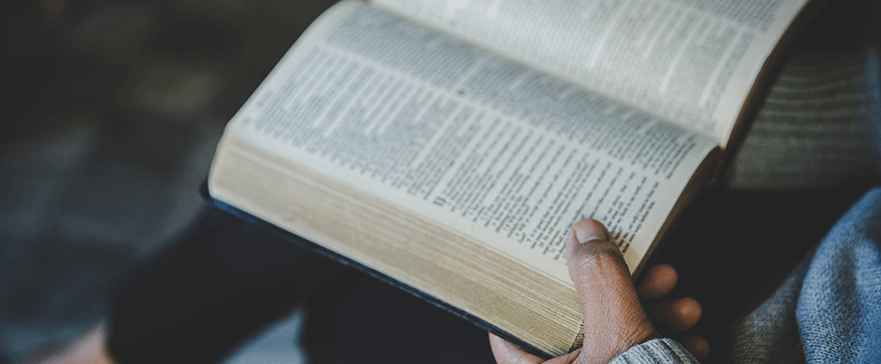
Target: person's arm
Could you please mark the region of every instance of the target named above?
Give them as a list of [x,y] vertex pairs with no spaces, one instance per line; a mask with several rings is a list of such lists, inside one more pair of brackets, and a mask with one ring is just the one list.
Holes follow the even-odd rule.
[[[586,219],[575,223],[566,239],[567,244],[566,251],[570,275],[578,293],[584,315],[585,338],[583,347],[565,355],[548,360],[546,364],[571,363],[650,363],[658,361],[668,363],[696,363],[699,357],[706,357],[709,349],[705,339],[694,337],[683,337],[682,343],[660,336],[654,324],[669,332],[682,332],[693,326],[701,316],[700,305],[692,298],[650,302],[644,307],[641,300],[655,300],[668,294],[675,286],[677,278],[675,271],[668,265],[654,266],[647,274],[638,291],[633,285],[626,265],[620,252],[610,241],[610,234],[603,225],[593,219]],[[499,364],[543,363],[542,359],[527,353],[497,336],[490,334],[490,342],[493,353]]]

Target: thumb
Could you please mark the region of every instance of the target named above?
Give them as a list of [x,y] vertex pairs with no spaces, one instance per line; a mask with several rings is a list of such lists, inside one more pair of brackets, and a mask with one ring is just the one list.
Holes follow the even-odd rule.
[[639,300],[627,266],[620,251],[611,241],[611,236],[606,228],[596,220],[584,219],[575,223],[567,237],[566,256],[570,275],[579,297],[584,317],[584,344],[579,363],[606,362],[635,345],[659,337]]

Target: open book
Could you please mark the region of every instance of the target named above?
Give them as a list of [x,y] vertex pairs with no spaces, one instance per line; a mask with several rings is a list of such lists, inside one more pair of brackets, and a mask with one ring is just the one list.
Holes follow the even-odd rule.
[[531,350],[547,356],[563,354],[581,345],[582,312],[565,264],[564,240],[570,226],[580,218],[593,217],[609,227],[633,274],[637,275],[680,210],[715,174],[730,144],[737,142],[781,40],[804,15],[805,0],[538,1],[524,0],[375,0],[371,2],[343,1],[324,13],[295,44],[227,126],[209,176],[208,190],[215,201],[302,237],[371,272],[378,274]]

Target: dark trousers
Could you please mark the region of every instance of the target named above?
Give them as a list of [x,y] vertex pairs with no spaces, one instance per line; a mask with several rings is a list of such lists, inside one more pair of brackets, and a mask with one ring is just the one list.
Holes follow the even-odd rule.
[[289,314],[298,305],[311,303],[303,335],[304,345],[311,355],[319,355],[332,338],[334,306],[348,285],[359,276],[348,268],[248,224],[224,212],[213,209],[201,215],[189,230],[159,251],[143,257],[121,277],[110,294],[108,304],[108,349],[112,357],[122,363],[147,363],[168,362],[207,363],[219,361],[267,325]]

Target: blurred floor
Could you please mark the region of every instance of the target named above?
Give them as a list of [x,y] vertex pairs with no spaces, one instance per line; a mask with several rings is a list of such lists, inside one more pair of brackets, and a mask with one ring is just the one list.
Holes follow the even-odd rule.
[[333,0],[303,2],[234,0],[102,1],[44,1],[8,1],[0,5],[0,83],[3,115],[0,122],[0,364],[51,351],[94,325],[103,315],[103,298],[111,277],[136,256],[160,246],[183,227],[203,208],[196,189],[205,176],[224,124],[310,22]]
[[306,363],[306,357],[293,343],[297,342],[303,321],[304,311],[300,308],[288,317],[281,320],[267,329],[260,335],[229,356],[223,364],[251,364],[274,363],[301,364]]

